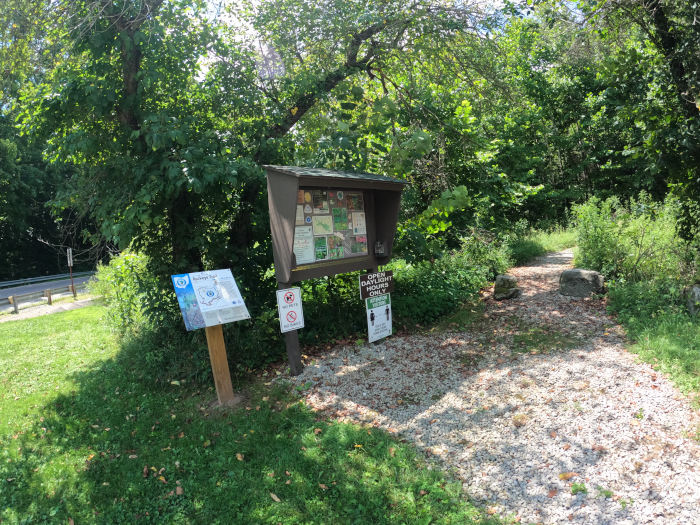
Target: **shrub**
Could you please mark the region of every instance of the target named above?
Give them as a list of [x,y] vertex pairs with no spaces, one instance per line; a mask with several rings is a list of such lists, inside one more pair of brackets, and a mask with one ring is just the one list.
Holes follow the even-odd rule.
[[[208,364],[204,334],[201,330],[186,333],[179,315],[173,292],[149,270],[147,259],[141,255],[125,253],[114,258],[110,264],[99,268],[93,291],[103,296],[108,308],[108,320],[122,336],[125,345],[141,345],[144,364],[156,377],[189,377],[208,374]],[[475,296],[488,280],[507,269],[509,260],[505,245],[489,239],[485,233],[463,239],[461,248],[434,260],[410,263],[397,258],[384,268],[394,270],[395,291],[392,295],[392,306],[396,326],[410,327],[427,324],[452,311],[462,303]],[[306,327],[298,333],[302,345],[328,344],[338,339],[366,333],[365,309],[359,293],[358,271],[327,278],[313,279],[298,283],[302,290]],[[232,372],[243,373],[284,356],[284,337],[280,334],[275,294],[269,290],[246,291],[242,288],[252,319],[224,325]]]
[[677,233],[677,223],[681,208],[676,200],[669,198],[663,203],[655,203],[644,193],[637,199],[632,199],[625,206],[615,197],[603,201],[594,197],[584,204],[575,206],[573,210],[578,243],[576,265],[599,271],[609,278],[623,278],[633,282],[660,279],[680,279],[685,261],[688,257],[689,246]]
[[147,323],[144,306],[145,299],[149,289],[157,286],[148,269],[148,260],[146,256],[136,253],[125,252],[111,259],[109,265],[99,264],[94,279],[88,284],[90,293],[100,297],[107,307],[108,323],[122,334],[137,331]]

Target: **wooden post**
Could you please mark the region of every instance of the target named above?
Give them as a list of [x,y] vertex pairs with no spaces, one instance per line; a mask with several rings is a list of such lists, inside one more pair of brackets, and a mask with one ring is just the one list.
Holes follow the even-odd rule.
[[[301,356],[299,347],[298,332],[297,330],[292,330],[284,334],[289,366],[291,375],[295,376],[301,374],[304,368],[301,360]],[[291,283],[278,283],[278,289],[284,289],[290,287]]]
[[51,289],[47,289],[44,291],[44,295],[47,299],[48,305],[52,305],[52,296]]
[[14,309],[14,313],[18,314],[19,312],[19,307],[18,300],[17,296],[11,296],[8,298],[11,303],[12,304]]
[[228,364],[225,343],[221,324],[209,327],[205,327],[205,331],[211,364],[218,400],[220,404],[231,404],[235,399],[233,392],[231,378]]

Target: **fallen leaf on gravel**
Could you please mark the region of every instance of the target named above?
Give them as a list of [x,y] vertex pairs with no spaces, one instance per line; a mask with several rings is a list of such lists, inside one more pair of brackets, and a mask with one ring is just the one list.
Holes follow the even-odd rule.
[[548,493],[548,497],[551,498],[552,498],[557,495],[558,491],[557,489],[550,489]]
[[557,433],[555,431],[551,431],[550,434],[550,435],[552,438],[556,438],[557,437]]
[[570,449],[571,447],[571,445],[567,443],[568,444],[566,444],[562,447],[565,451]]
[[276,502],[281,502],[280,498],[274,493],[270,492],[270,497]]
[[559,476],[560,479],[566,481],[572,478],[573,477],[578,476],[578,474],[574,472],[563,472],[565,473],[560,473]]

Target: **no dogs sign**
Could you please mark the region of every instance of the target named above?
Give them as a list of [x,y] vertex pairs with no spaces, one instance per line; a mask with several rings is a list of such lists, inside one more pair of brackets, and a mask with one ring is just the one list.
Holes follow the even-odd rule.
[[277,291],[277,295],[278,311],[279,315],[281,332],[283,333],[299,329],[304,327],[304,320],[300,288],[296,287]]

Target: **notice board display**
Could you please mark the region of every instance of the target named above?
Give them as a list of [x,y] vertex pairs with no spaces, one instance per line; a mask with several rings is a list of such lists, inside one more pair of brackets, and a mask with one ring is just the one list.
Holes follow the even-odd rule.
[[343,172],[325,169],[288,166],[264,166],[267,172],[269,209],[276,277],[279,283],[288,284],[307,279],[372,268],[387,263],[391,258],[401,196],[405,181],[374,174]]
[[365,212],[364,193],[360,191],[347,191],[340,189],[325,189],[303,188],[298,191],[293,252],[298,266],[323,261],[363,256],[368,255],[368,243]]

